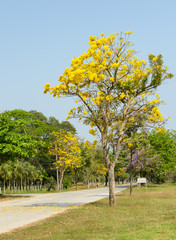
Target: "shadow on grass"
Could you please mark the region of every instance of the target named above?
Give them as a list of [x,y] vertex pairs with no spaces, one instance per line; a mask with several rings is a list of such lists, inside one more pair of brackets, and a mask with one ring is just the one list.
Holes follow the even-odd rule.
[[39,203],[28,205],[24,205],[22,206],[27,208],[30,207],[41,207],[39,206],[48,207],[68,207],[77,206],[81,206],[86,203],[82,202],[68,203],[67,202],[63,203],[57,203],[53,202],[51,203]]
[[151,185],[147,186],[147,188],[157,188],[159,186],[153,185],[149,186]]

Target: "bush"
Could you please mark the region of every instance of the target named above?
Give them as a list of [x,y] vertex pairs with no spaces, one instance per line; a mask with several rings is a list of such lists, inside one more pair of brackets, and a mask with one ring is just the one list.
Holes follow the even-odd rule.
[[71,181],[67,178],[66,177],[63,181],[63,188],[67,188],[66,189],[71,185]]
[[48,178],[46,185],[47,191],[50,191],[51,189],[56,190],[56,181],[53,177],[49,177],[51,178]]

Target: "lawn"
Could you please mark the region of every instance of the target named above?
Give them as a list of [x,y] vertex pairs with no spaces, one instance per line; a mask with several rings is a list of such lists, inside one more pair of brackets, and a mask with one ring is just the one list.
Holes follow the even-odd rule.
[[74,209],[69,210],[46,220],[41,221],[28,227],[17,230],[11,233],[1,235],[0,240],[32,240],[36,239],[43,240],[176,240],[176,184],[164,184],[160,185],[151,185],[147,188],[144,187],[140,188],[134,188],[133,195],[129,196],[129,189],[117,194],[117,203],[115,207],[110,207],[108,204],[108,199],[106,199]]

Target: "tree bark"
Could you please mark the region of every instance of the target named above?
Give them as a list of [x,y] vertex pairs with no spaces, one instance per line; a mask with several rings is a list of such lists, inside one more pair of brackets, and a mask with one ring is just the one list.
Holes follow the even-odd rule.
[[59,184],[59,192],[63,191],[62,190],[62,185],[63,181],[64,171],[60,171],[60,175]]
[[77,177],[77,169],[75,169],[75,182],[76,190],[78,190]]
[[108,184],[108,173],[106,173],[105,178],[105,186],[109,185]]
[[132,168],[132,162],[133,152],[131,148],[131,153],[130,166],[131,170],[130,168],[130,195],[132,195],[133,185],[133,175],[132,171],[133,173]]
[[88,169],[86,167],[86,172],[87,182],[88,190],[90,187],[89,176]]
[[59,172],[57,167],[56,169],[57,181],[57,189],[59,192]]
[[114,170],[115,164],[113,163],[109,163],[108,170],[109,168],[109,202],[110,206],[114,206],[116,201],[115,196],[115,179]]
[[133,176],[131,172],[130,174],[130,195],[132,195],[133,185]]
[[89,179],[88,177],[87,182],[88,190],[90,188],[90,184]]
[[25,175],[24,185],[24,189],[27,190],[27,182],[26,177]]
[[21,188],[20,186],[21,190],[23,190],[23,187],[22,182],[23,178],[21,176]]
[[6,187],[6,178],[4,176],[4,193],[5,195]]

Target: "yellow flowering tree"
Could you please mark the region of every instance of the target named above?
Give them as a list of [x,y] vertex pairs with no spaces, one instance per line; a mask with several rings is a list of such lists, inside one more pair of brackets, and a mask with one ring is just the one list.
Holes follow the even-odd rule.
[[[94,177],[94,179],[95,183],[99,182],[100,184],[100,179],[101,179],[107,175],[108,170],[105,164],[103,155],[101,146],[97,145],[97,141],[95,139],[92,143],[87,140],[84,145],[85,149],[88,149],[89,151],[89,155],[91,159],[91,166],[89,166],[89,172],[90,171]],[[84,169],[87,170],[88,170],[88,169]],[[87,173],[86,174],[87,176]]]
[[71,167],[75,169],[79,167],[80,165],[81,159],[80,155],[81,151],[79,147],[80,143],[77,139],[72,133],[65,130],[61,130],[58,132],[52,132],[53,140],[50,144],[49,151],[50,154],[56,156],[56,159],[54,163],[57,173],[57,187],[60,192],[62,189],[62,184],[65,170],[69,167]]
[[[129,40],[130,32],[123,34],[112,34],[106,38],[102,33],[100,38],[96,36],[89,36],[89,49],[80,56],[72,60],[70,68],[68,66],[58,80],[60,83],[52,88],[48,82],[44,87],[44,93],[50,92],[54,97],[67,96],[75,97],[76,102],[79,106],[72,108],[68,114],[68,118],[77,118],[85,124],[90,125],[90,134],[95,135],[99,132],[103,148],[104,156],[107,165],[109,176],[109,201],[110,205],[115,205],[115,189],[114,168],[119,156],[122,142],[125,137],[125,131],[140,122],[140,127],[147,124],[155,126],[159,123],[162,124],[164,120],[159,111],[158,107],[162,102],[157,95],[155,99],[151,100],[151,96],[155,93],[156,88],[161,85],[164,80],[172,77],[172,75],[167,73],[167,69],[163,65],[162,56],[149,55],[149,64],[147,65],[146,61],[137,59],[135,52],[132,48],[132,44]],[[113,148],[113,159],[110,160],[109,153]],[[158,130],[163,131],[163,128],[158,128]]]

